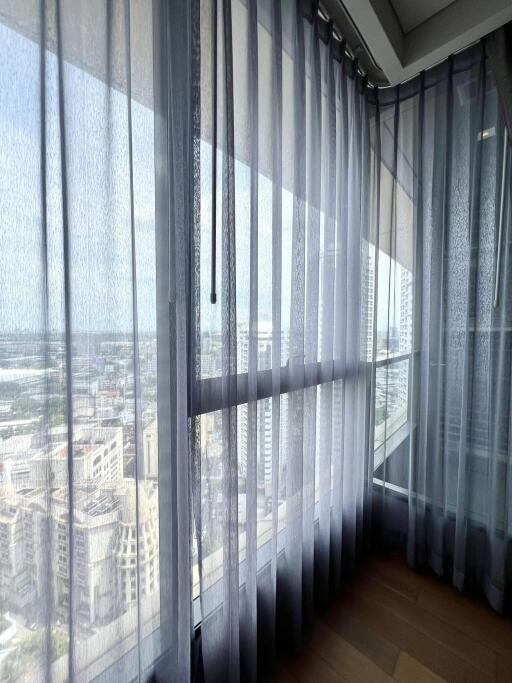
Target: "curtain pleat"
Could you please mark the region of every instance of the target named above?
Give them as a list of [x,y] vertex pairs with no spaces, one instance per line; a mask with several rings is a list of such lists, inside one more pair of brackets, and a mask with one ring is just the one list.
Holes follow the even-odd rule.
[[305,227],[305,246],[304,313],[304,360],[310,377],[305,377],[306,384],[311,386],[304,390],[303,419],[302,489],[303,493],[303,535],[302,588],[303,616],[305,625],[310,624],[313,616],[314,598],[314,548],[316,451],[317,447],[317,388],[314,383],[318,370],[315,364],[319,356],[319,288],[321,224],[322,158],[321,80],[320,41],[318,34],[318,25],[316,21],[309,33],[310,45],[311,82],[309,88],[310,99],[306,106],[307,130],[306,138],[309,142],[307,149],[306,176],[306,190],[307,212]]
[[200,64],[199,39],[199,1],[185,4],[155,3],[153,7],[154,35],[155,139],[155,213],[157,228],[156,258],[158,421],[160,560],[160,628],[164,654],[156,667],[159,680],[188,680],[191,675],[192,616],[191,497],[192,483],[198,476],[194,459],[195,425],[188,420],[194,402],[193,381],[190,370],[189,358],[197,343],[197,331],[194,326],[192,312],[198,308],[195,291],[198,261],[196,252],[189,249],[196,236],[195,224],[198,214],[198,190],[188,180],[199,176],[198,157],[198,140],[200,129],[200,90],[198,85]]
[[[306,136],[306,93],[304,21],[298,3],[292,16],[293,61],[293,169],[291,268],[291,284],[289,318],[290,337],[288,371],[290,384],[304,386],[304,369],[305,348],[304,343],[305,323],[304,319],[306,247],[305,242],[306,204],[306,147],[304,143]],[[303,548],[303,488],[304,478],[303,459],[304,455],[303,446],[305,419],[304,392],[300,389],[288,393],[288,424],[285,485],[285,521],[284,562],[286,568],[282,575],[283,606],[287,628],[287,635],[292,646],[296,647],[300,641],[302,624]]]
[[329,491],[329,493],[320,497],[318,544],[316,548],[319,600],[325,602],[328,595],[330,555],[331,515],[331,485],[333,450],[339,445],[333,434],[333,413],[336,419],[336,412],[333,403],[333,394],[335,390],[333,386],[334,314],[335,261],[336,249],[335,233],[336,223],[336,197],[337,175],[336,162],[337,148],[336,125],[336,85],[334,73],[334,38],[331,34],[326,54],[326,64],[327,98],[324,118],[325,132],[322,138],[322,146],[325,156],[324,169],[325,185],[323,206],[324,210],[324,233],[321,308],[321,347],[320,356],[322,377],[328,382],[319,389],[320,397],[320,425],[318,463],[318,483],[320,491]]
[[[48,239],[47,171],[46,148],[46,55],[45,46],[47,29],[46,8],[44,2],[40,7],[39,18],[40,29],[39,46],[39,61],[40,77],[39,86],[40,108],[40,165],[41,255],[42,271],[40,276],[42,319],[40,333],[43,338],[44,389],[46,394],[43,411],[43,420],[46,425],[50,425],[50,409],[48,397],[49,377],[48,369],[50,362],[48,339],[50,328],[50,320],[49,299],[50,295],[49,280],[49,262],[50,258]],[[43,634],[41,652],[41,672],[48,680],[51,676],[52,624],[55,618],[53,613],[54,605],[51,553],[44,553],[41,571],[43,579],[42,608]],[[45,446],[45,453],[47,461],[44,476],[45,495],[44,500],[47,512],[41,525],[42,547],[52,547],[53,531],[51,522],[52,508],[52,499],[50,493],[51,471],[51,463],[49,455],[51,451],[51,440],[47,438]]]
[[282,329],[282,254],[283,244],[282,229],[283,207],[282,201],[283,155],[283,55],[281,3],[272,3],[271,29],[272,33],[272,100],[274,104],[271,115],[272,127],[271,143],[272,147],[272,247],[271,251],[272,267],[271,281],[272,285],[271,306],[272,331],[271,366],[272,370],[271,427],[271,527],[272,531],[270,569],[270,589],[267,593],[267,608],[262,623],[269,626],[269,638],[263,641],[262,646],[269,644],[270,662],[274,661],[276,650],[276,616],[279,514],[279,474],[281,470],[281,401]]
[[258,243],[259,213],[258,200],[259,148],[258,25],[258,0],[250,0],[248,7],[248,95],[249,117],[247,134],[249,139],[250,171],[250,224],[249,247],[250,254],[249,277],[248,388],[247,423],[246,523],[245,578],[245,604],[241,614],[241,672],[243,680],[255,681],[257,672],[257,493],[258,445],[259,441],[257,429],[258,317]]

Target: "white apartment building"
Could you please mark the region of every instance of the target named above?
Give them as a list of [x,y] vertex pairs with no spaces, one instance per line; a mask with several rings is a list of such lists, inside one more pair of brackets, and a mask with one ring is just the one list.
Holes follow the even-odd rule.
[[409,270],[402,266],[400,269],[400,306],[399,347],[400,353],[407,353],[411,351],[412,343],[413,319],[413,278],[412,274]]
[[[73,521],[73,586],[77,622],[87,629],[109,623],[127,610],[136,599],[139,587],[141,600],[153,594],[159,587],[158,558],[158,490],[153,482],[139,481],[137,496],[133,478],[122,482],[104,484],[101,488],[75,487],[74,497],[75,509]],[[51,593],[51,604],[56,617],[66,624],[69,617],[70,549],[69,499],[66,488],[56,489],[48,501],[42,488],[17,492],[5,485],[0,492],[0,586],[10,588],[1,598],[7,602],[10,609],[36,621],[41,615],[43,597]],[[137,586],[137,567],[139,572],[139,586]],[[44,570],[51,566],[51,573]]]
[[[121,428],[107,428],[76,425],[73,431],[73,480],[75,485],[85,482],[117,482],[123,478],[123,441]],[[31,487],[46,486],[50,476],[55,487],[66,487],[68,483],[68,453],[67,434],[63,431],[51,437],[54,445],[50,452],[42,450],[30,459],[30,471]]]
[[[148,482],[138,482],[138,509],[136,505],[135,481],[126,479],[123,487],[116,491],[116,499],[119,503],[119,519],[115,550],[115,554],[118,600],[123,610],[136,601],[138,589],[142,600],[154,593],[159,584],[159,563],[158,559],[159,547],[158,524],[158,488]],[[137,571],[139,584],[137,587]]]

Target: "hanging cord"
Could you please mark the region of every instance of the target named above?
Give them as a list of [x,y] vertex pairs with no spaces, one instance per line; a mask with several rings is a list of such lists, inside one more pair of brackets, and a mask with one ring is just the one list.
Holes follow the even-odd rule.
[[503,233],[504,212],[505,194],[505,180],[507,164],[507,155],[508,151],[507,144],[507,129],[504,125],[503,146],[503,155],[501,181],[501,191],[498,230],[498,241],[495,276],[495,288],[493,306],[495,310],[500,306],[500,286],[501,264],[502,241]]
[[213,0],[212,5],[212,113],[212,214],[211,237],[211,287],[210,300],[212,304],[216,304],[217,299],[216,286],[216,267],[217,235],[217,54],[218,50],[217,45],[218,21],[217,0]]

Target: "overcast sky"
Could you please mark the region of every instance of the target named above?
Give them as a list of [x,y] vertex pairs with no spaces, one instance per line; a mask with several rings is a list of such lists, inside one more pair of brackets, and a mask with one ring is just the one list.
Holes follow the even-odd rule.
[[[132,285],[127,108],[126,97],[84,71],[66,63],[64,73],[67,172],[70,248],[70,295],[73,331],[83,332],[132,332]],[[0,233],[0,332],[7,333],[19,331],[37,332],[44,329],[44,301],[43,232],[41,190],[41,126],[39,45],[0,24]],[[133,130],[134,206],[136,231],[138,320],[140,332],[152,332],[156,329],[155,284],[153,112],[137,102],[132,102]],[[56,55],[47,53],[46,109],[47,117],[48,280],[49,322],[50,330],[63,330],[64,290],[62,212],[63,187],[60,174],[60,131],[59,127]],[[249,308],[249,246],[250,178],[248,166],[236,161],[237,302],[238,322],[247,325]],[[201,205],[201,314],[203,330],[220,330],[220,305],[210,305],[211,193],[211,147],[202,142]],[[272,289],[271,265],[272,187],[270,180],[261,174],[259,182],[259,318],[270,322]],[[283,190],[282,325],[288,328],[291,279],[292,194]],[[378,329],[387,329],[387,295],[390,259],[382,253],[379,264],[381,289]],[[221,244],[219,227],[218,282],[221,288]],[[400,266],[391,284],[400,287]],[[390,325],[398,323],[397,312],[392,311]],[[221,205],[218,201],[218,227],[221,223]]]

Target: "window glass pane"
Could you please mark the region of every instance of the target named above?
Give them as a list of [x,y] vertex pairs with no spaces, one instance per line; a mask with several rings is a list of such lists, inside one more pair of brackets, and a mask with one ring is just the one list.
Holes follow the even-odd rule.
[[[0,159],[0,239],[3,245],[0,262],[0,631],[4,648],[0,654],[0,679],[13,680],[44,679],[45,625],[51,623],[52,665],[57,679],[68,668],[70,592],[74,597],[74,635],[77,664],[87,680],[103,671],[137,642],[137,602],[141,607],[142,631],[154,633],[159,621],[158,447],[157,438],[153,111],[146,105],[132,99],[134,208],[136,271],[135,291],[131,231],[127,100],[122,88],[113,88],[84,69],[65,61],[63,69],[66,127],[66,178],[68,197],[69,289],[64,288],[63,212],[57,55],[46,53],[46,243],[44,239],[41,164],[40,47],[22,35],[0,24],[0,135],[3,141]],[[136,405],[140,412],[139,479],[136,483]],[[67,295],[70,309],[70,344],[66,354],[64,303]],[[144,649],[144,667],[159,653],[156,639]],[[128,680],[129,669],[122,669],[117,680]],[[137,295],[137,312],[134,318],[133,293]],[[139,365],[138,384],[135,379],[136,358]]]
[[[200,415],[201,473],[201,494],[203,545],[203,573],[205,590],[213,586],[222,572],[224,503],[223,480],[222,410]],[[256,511],[258,542],[259,548],[272,538],[272,413],[273,401],[271,397],[257,402],[256,430],[257,450],[257,506]],[[245,538],[247,518],[246,498],[247,494],[248,422],[249,405],[245,404],[237,407],[238,506],[239,547],[241,563],[245,557]],[[279,530],[285,517],[283,504],[286,466],[286,449],[288,425],[287,416],[287,395],[276,398],[280,405],[280,422],[279,431],[280,453],[278,478],[279,484],[278,503]],[[194,539],[193,566],[194,586],[194,598],[199,596],[199,585],[197,539]]]
[[[376,359],[380,360],[391,356],[404,354],[412,352],[413,292],[413,273],[397,261],[391,258],[380,249],[378,264],[378,293],[377,316],[377,336]],[[374,266],[371,260],[370,269]]]
[[376,368],[375,428],[374,475],[376,479],[403,487],[407,487],[407,476],[409,465],[409,450],[408,446],[410,433],[408,419],[409,379],[410,358],[402,361],[391,363]]
[[376,392],[375,415],[375,447],[382,445],[388,439],[407,421],[409,370],[410,361],[407,359],[402,361],[391,363],[376,368]]
[[[222,190],[220,180],[222,176],[222,150],[217,151],[217,170],[216,281],[217,304],[211,304],[212,213],[212,149],[209,143],[201,141],[201,203],[200,290],[200,312],[201,378],[220,376],[222,359],[221,317],[222,307]],[[250,168],[237,159],[235,165],[236,245],[237,261],[236,272],[237,322],[237,367],[239,373],[248,371],[249,314],[250,298]],[[272,349],[272,182],[266,175],[258,173],[258,271],[257,276],[258,298],[258,370],[271,369]],[[291,275],[292,194],[283,188],[282,197],[281,339],[281,364],[286,366],[289,350],[290,302]]]
[[[204,615],[219,605],[222,600],[219,580],[223,573],[225,505],[223,483],[223,471],[222,410],[200,415],[201,481],[201,515],[203,547]],[[278,442],[279,454],[277,466],[278,493],[277,506],[278,552],[283,546],[284,538],[280,533],[286,526],[287,477],[290,393],[278,397],[259,400],[257,404],[256,436],[257,442],[257,502],[256,509],[258,556],[258,568],[270,560],[272,534],[273,434],[273,406],[279,406]],[[343,466],[342,448],[344,428],[344,381],[339,380],[304,390],[306,395],[317,398],[311,407],[315,409],[315,441],[307,441],[314,451],[308,453],[314,460],[312,471],[314,475],[314,515],[318,519],[318,505],[321,495],[331,496],[333,485],[332,472],[336,466],[340,474]],[[238,509],[238,535],[240,566],[239,580],[241,584],[245,582],[245,558],[247,519],[247,503],[248,418],[249,406],[245,404],[237,407]],[[193,540],[193,598],[199,598],[199,576],[197,538]],[[330,451],[330,467],[320,481],[320,461],[323,451]],[[308,445],[304,437],[304,449]]]

